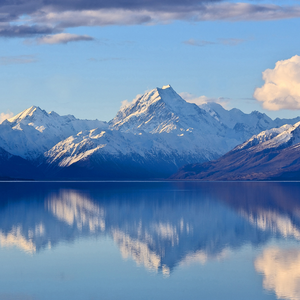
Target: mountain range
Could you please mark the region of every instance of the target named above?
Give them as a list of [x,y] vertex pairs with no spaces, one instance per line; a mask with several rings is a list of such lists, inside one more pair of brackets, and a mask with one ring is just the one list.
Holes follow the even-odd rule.
[[178,179],[217,180],[217,181],[224,180],[300,180],[300,122],[293,125],[284,125],[279,128],[275,128],[261,132],[235,148],[217,160],[212,161],[201,164],[190,164],[183,167],[175,174],[171,177]]
[[[154,89],[137,98],[130,103],[122,107],[113,119],[108,122],[96,120],[80,120],[71,115],[61,116],[54,112],[47,113],[39,107],[33,106],[0,124],[0,177],[6,178],[43,179],[152,179],[167,178],[187,164],[197,165],[218,159],[229,151],[239,151],[237,146],[257,135],[259,140],[262,130],[267,136],[274,137],[279,132],[300,121],[300,117],[292,119],[278,119],[273,120],[265,114],[255,111],[248,115],[237,109],[227,110],[217,103],[208,103],[201,105],[187,102],[183,99],[169,86]],[[190,176],[179,176],[176,178],[186,178]]]

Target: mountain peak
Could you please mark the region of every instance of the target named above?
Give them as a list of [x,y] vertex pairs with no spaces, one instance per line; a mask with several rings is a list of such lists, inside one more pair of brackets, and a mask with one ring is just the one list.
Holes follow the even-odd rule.
[[124,131],[133,130],[151,132],[151,133],[160,132],[169,132],[175,129],[179,130],[182,125],[186,129],[194,126],[185,126],[179,121],[193,116],[198,124],[199,114],[207,113],[206,112],[194,104],[186,102],[180,95],[179,96],[169,84],[161,88],[157,88],[147,92],[144,94],[139,96],[131,103],[122,108],[121,109],[116,116],[110,123],[111,127],[112,128]]
[[53,147],[54,145],[70,136],[74,135],[83,130],[91,130],[97,128],[107,128],[107,123],[96,120],[80,120],[71,115],[61,116],[53,111],[49,113],[37,106],[32,106],[22,112],[0,124],[0,137],[0,147],[13,155],[17,155],[23,158],[31,160],[35,159]]
[[47,112],[41,109],[40,107],[36,106],[31,106],[30,108],[26,109],[20,113],[13,117],[7,120],[11,123],[24,120],[25,119],[29,117],[31,117],[35,115],[46,115],[48,116]]

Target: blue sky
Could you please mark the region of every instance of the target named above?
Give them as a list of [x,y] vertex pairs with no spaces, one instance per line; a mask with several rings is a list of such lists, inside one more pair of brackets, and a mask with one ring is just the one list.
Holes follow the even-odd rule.
[[[300,115],[298,104],[282,105],[275,112],[270,104],[262,108],[261,103],[253,98],[255,89],[263,86],[262,72],[269,68],[274,69],[276,62],[289,59],[300,54],[299,30],[300,26],[300,1],[249,1],[247,7],[231,6],[236,1],[198,1],[190,0],[178,7],[177,1],[156,1],[125,2],[131,6],[126,8],[122,1],[114,0],[108,10],[101,1],[91,1],[91,7],[81,7],[81,0],[61,0],[67,5],[56,7],[57,1],[53,0],[53,7],[35,7],[35,0],[30,0],[31,6],[8,7],[7,2],[0,0],[0,12],[7,14],[7,20],[0,20],[0,89],[1,93],[0,112],[15,114],[33,105],[37,105],[48,111],[54,110],[60,114],[73,114],[79,118],[109,120],[114,117],[123,100],[131,101],[135,96],[153,88],[169,84],[179,93],[189,93],[191,99],[203,96],[216,99],[228,108],[236,107],[246,112],[257,110],[265,112],[272,117],[292,117]],[[268,95],[264,93],[261,97],[263,102]],[[300,80],[296,75],[293,79],[296,83]],[[231,11],[236,11],[234,17],[230,17]],[[205,5],[206,14],[201,13]],[[195,16],[195,8],[200,15]]]

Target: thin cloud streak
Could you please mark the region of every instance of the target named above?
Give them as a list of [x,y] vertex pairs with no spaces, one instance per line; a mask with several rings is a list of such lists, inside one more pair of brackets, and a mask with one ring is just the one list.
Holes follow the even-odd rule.
[[219,44],[229,46],[236,46],[246,41],[244,39],[228,38],[226,39],[218,39],[218,41],[216,42],[208,41],[204,40],[200,40],[190,39],[186,41],[183,42],[184,44],[192,46],[202,47],[210,45],[214,45]]
[[0,113],[0,124],[5,120],[13,117],[15,115],[11,112],[3,113],[4,112]]
[[5,65],[20,64],[24,64],[33,63],[37,61],[36,56],[34,55],[20,55],[18,56],[4,56],[0,57],[0,65]]
[[90,41],[94,40],[94,38],[90,36],[86,35],[81,35],[66,33],[59,33],[59,34],[43,36],[39,38],[35,39],[38,44],[66,44],[70,42],[86,41]]
[[214,42],[202,40],[189,39],[189,40],[183,42],[184,44],[192,46],[203,47],[209,45],[213,45],[217,43],[215,42]]
[[212,102],[215,103],[219,104],[225,108],[226,108],[230,101],[230,100],[231,99],[222,97],[216,98],[210,98],[206,96],[198,96],[198,97],[192,94],[185,92],[183,92],[179,94],[183,99],[190,103],[193,103],[199,106],[203,104],[210,103]]
[[232,38],[228,38],[226,39],[219,39],[220,43],[224,45],[235,46],[240,44],[246,41],[243,39]]

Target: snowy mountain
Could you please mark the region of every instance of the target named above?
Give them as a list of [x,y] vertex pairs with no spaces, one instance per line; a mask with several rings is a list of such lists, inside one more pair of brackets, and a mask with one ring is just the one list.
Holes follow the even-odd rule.
[[75,136],[72,136],[56,145],[44,154],[46,159],[47,175],[54,178],[59,178],[112,179],[116,178],[120,179],[165,178],[177,171],[179,167],[189,162],[201,161],[205,161],[217,154],[200,147],[199,143],[190,144],[190,137],[181,136],[173,133],[150,134],[145,132],[137,134],[120,132],[116,130],[106,130],[97,129],[89,131],[81,132]]
[[[160,133],[165,132],[169,133],[175,131],[179,133],[179,134],[200,129],[200,128],[208,133],[215,131],[221,133],[226,130],[218,121],[214,119],[204,110],[199,107],[195,104],[189,103],[184,100],[174,91],[170,85],[154,89],[135,99],[131,104],[121,108],[114,119],[110,123],[110,128],[113,129],[125,132],[139,132]],[[212,126],[216,126],[215,130]]]
[[262,151],[268,149],[275,148],[273,149],[285,148],[300,143],[300,122],[293,125],[287,125],[289,124],[284,125],[279,128],[274,128],[270,130],[264,131],[259,134],[254,136],[250,139],[241,145],[236,147],[234,150],[240,150],[245,149],[252,148],[252,146],[257,146],[256,149],[258,151]]
[[234,130],[234,135],[239,136],[241,140],[246,140],[250,138],[253,134],[257,134],[264,130],[282,126],[286,124],[294,124],[300,121],[300,117],[295,118],[291,119],[278,119],[273,120],[265,114],[257,111],[253,111],[252,113],[248,114],[243,113],[241,110],[235,108],[230,110],[226,110],[220,105],[213,102],[200,105],[200,107],[208,112],[208,113],[222,124],[227,127]]
[[228,128],[216,120],[208,113],[194,104],[188,103],[181,98],[170,86],[166,86],[161,89],[157,88],[136,99],[133,103],[121,109],[113,120],[109,122],[109,130],[104,131],[100,129],[88,131],[83,131],[62,141],[45,153],[48,175],[55,177],[68,178],[109,178],[165,178],[172,174],[181,166],[187,163],[210,160],[219,157],[222,153],[238,144],[237,140],[228,136]]
[[157,88],[138,97],[131,103],[121,108],[114,119],[110,121],[108,130],[97,129],[89,131],[83,131],[62,141],[45,153],[47,173],[52,178],[67,178],[128,179],[165,178],[177,171],[179,167],[189,163],[203,162],[216,159],[246,139],[250,138],[253,133],[257,133],[276,125],[280,120],[274,121],[265,115],[258,112],[254,112],[248,115],[236,109],[228,111],[218,104],[212,103],[200,106],[184,101],[169,85],[162,88]]
[[88,120],[77,120],[73,115],[61,116],[54,112],[48,113],[36,106],[32,106],[12,118],[4,121],[0,126],[0,147],[14,155],[17,155],[26,159],[33,160],[37,158],[56,144],[62,140],[82,130],[89,130],[95,128],[107,128],[107,123],[96,120],[92,121]]
[[273,136],[282,129],[274,129],[284,124],[291,124],[300,120],[300,118],[290,120],[270,119],[267,115],[257,112],[246,114],[237,109],[227,110],[215,103],[209,103],[198,106],[183,99],[169,86],[154,89],[137,98],[131,103],[121,108],[115,117],[109,123],[98,121],[80,120],[71,115],[61,116],[54,112],[48,113],[38,107],[34,106],[7,120],[0,124],[0,147],[11,154],[16,155],[30,161],[37,166],[40,173],[44,173],[43,178],[56,179],[62,178],[91,179],[114,179],[167,178],[185,164],[201,163],[216,159],[253,136],[264,130],[271,130],[267,135]]
[[147,133],[154,135],[147,138],[152,139],[160,139],[170,147],[172,152],[176,152],[180,155],[190,155],[194,154],[201,156],[203,161],[218,157],[223,154],[226,149],[231,149],[238,144],[238,140],[231,134],[231,130],[225,126],[200,107],[195,104],[186,102],[169,85],[162,88],[157,88],[137,98],[129,105],[120,109],[115,118],[109,122],[110,130],[117,130],[126,133],[132,133],[140,135]]
[[[231,149],[241,141],[247,140],[254,134],[260,133],[261,131],[282,125],[280,119],[273,120],[266,115],[255,111],[250,114],[246,114],[237,109],[227,110],[217,103],[208,103],[198,106],[195,104],[186,102],[169,85],[162,88],[157,88],[148,92],[143,95],[138,97],[131,103],[120,109],[115,118],[109,122],[110,129],[136,133],[143,132],[154,133],[173,132],[179,134],[186,134],[190,132],[202,139],[202,142],[207,143],[212,139],[220,141],[223,137],[227,137],[222,142],[221,148],[215,147],[219,153],[224,154],[227,149]],[[292,120],[285,120],[285,124],[293,124],[298,121],[300,121],[300,117]]]
[[194,164],[185,166],[172,176],[173,179],[189,179],[212,180],[272,180],[276,179],[284,180],[288,179],[295,180],[300,180],[300,122],[293,125],[283,125],[282,127],[264,131],[259,134],[252,137],[244,143],[238,146],[217,160],[201,164]]

